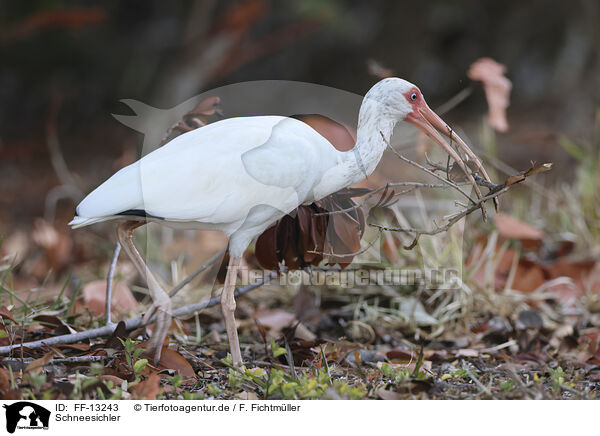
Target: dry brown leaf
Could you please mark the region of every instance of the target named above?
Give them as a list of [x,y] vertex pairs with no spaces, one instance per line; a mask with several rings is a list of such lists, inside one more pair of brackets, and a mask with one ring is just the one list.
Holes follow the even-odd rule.
[[[545,269],[540,265],[528,259],[518,258],[514,279],[511,288],[526,293],[532,292],[545,283],[548,278]],[[494,287],[499,290],[504,289],[516,256],[518,255],[517,251],[512,249],[506,249],[498,261],[494,275]],[[481,285],[486,285],[486,269],[484,264],[474,275],[473,279]],[[496,255],[499,255],[500,247],[496,248]]]
[[32,238],[35,243],[43,249],[48,263],[47,268],[57,269],[67,264],[72,251],[72,241],[66,233],[60,233],[48,222],[41,218],[37,218],[34,222],[32,233]]
[[11,321],[16,323],[16,322],[11,312],[7,307],[3,305],[3,306],[0,307],[0,317],[2,318],[11,320]]
[[0,392],[4,392],[10,389],[10,378],[9,371],[5,368],[0,368]]
[[516,175],[507,178],[504,184],[506,186],[510,186],[517,183],[521,182],[527,178],[527,177],[551,170],[553,165],[552,163],[545,163],[535,168],[535,162],[532,161],[530,164],[530,168]]
[[197,377],[191,365],[185,358],[175,351],[167,347],[163,347],[162,350],[160,360],[157,367],[161,370],[166,369],[170,369],[178,371],[183,377]]
[[255,394],[256,393],[243,391],[235,395],[235,398],[241,400],[257,400],[259,399],[257,395]]
[[547,271],[551,279],[562,277],[567,277],[573,280],[574,286],[563,285],[551,288],[555,291],[560,289],[560,294],[561,300],[568,301],[569,299],[581,297],[588,289],[596,293],[600,293],[600,263],[593,260],[581,261],[571,261],[566,258],[562,258],[553,264],[547,267]]
[[148,378],[147,378],[136,385],[131,387],[130,389],[134,399],[155,400],[160,392],[160,376],[155,373],[148,375]]
[[533,292],[545,283],[547,279],[544,268],[538,264],[527,259],[520,259],[517,268],[513,282],[512,288],[526,293]]
[[498,213],[494,218],[494,223],[497,228],[500,235],[506,239],[511,239],[525,241],[542,241],[546,234],[542,231],[534,227],[529,224],[511,216],[503,213]]
[[71,334],[76,333],[76,330],[64,321],[58,317],[54,315],[46,315],[42,314],[35,317],[34,316],[34,320],[38,322],[45,327],[50,327],[54,329],[53,331],[55,335]]
[[498,131],[503,132],[508,131],[508,123],[506,119],[506,109],[509,105],[509,97],[512,86],[511,81],[504,76],[506,72],[506,67],[490,58],[485,57],[479,59],[472,64],[467,72],[467,76],[473,81],[482,81],[489,109],[488,116],[488,121],[491,126]]
[[103,381],[112,381],[115,386],[120,387],[125,380],[117,376],[109,374],[104,374],[99,376],[99,379]]
[[[87,283],[84,287],[82,291],[83,300],[86,308],[94,312],[98,315],[103,315],[105,311],[106,297],[106,280],[97,280]],[[128,287],[124,282],[113,282],[111,307],[114,314],[124,314],[136,308],[138,304]]]
[[296,318],[294,314],[281,309],[267,310],[269,311],[259,312],[255,317],[257,322],[261,325],[268,328],[269,330],[278,332],[291,325],[295,322]]
[[399,393],[395,391],[386,389],[382,387],[380,387],[375,390],[375,393],[380,399],[385,400],[399,400],[403,398],[403,396]]
[[22,393],[20,389],[13,389],[7,391],[3,393],[0,397],[1,400],[13,401],[20,400],[22,397]]
[[396,364],[404,364],[411,363],[416,361],[418,357],[418,353],[410,350],[394,349],[386,352],[386,357],[391,363]]
[[52,360],[54,356],[54,352],[47,352],[44,356],[40,358],[35,360],[26,366],[25,373],[35,374],[39,374],[48,363]]

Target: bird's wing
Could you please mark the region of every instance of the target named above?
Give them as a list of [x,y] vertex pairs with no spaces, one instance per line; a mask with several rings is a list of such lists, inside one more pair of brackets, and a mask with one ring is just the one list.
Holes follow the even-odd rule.
[[138,213],[174,221],[196,221],[210,223],[231,223],[243,220],[254,206],[265,205],[287,212],[310,198],[312,188],[331,167],[339,163],[341,154],[309,126],[297,120],[284,117],[262,116],[237,118],[220,121],[180,136],[131,165],[120,170],[86,197],[77,208],[78,217],[95,218],[128,213]]

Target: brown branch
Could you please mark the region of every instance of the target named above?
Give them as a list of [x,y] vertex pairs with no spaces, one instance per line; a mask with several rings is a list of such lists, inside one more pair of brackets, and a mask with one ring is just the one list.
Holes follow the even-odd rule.
[[500,195],[507,191],[511,187],[500,185],[502,188],[493,193],[490,193],[477,201],[469,207],[451,217],[446,225],[442,226],[437,226],[431,230],[427,230],[410,227],[390,227],[372,223],[367,224],[371,226],[386,231],[392,231],[410,233],[414,233],[417,235],[434,235],[446,231],[459,220],[465,216],[480,208],[483,203]]
[[369,249],[378,241],[380,236],[383,231],[384,230],[380,229],[376,237],[371,241],[364,247],[358,251],[351,253],[344,253],[342,254],[330,252],[329,253],[325,252],[321,252],[310,250],[306,253],[314,254],[331,257],[343,257],[356,256],[365,252]]
[[480,203],[472,198],[463,190],[456,184],[450,180],[447,179],[440,176],[433,171],[405,157],[396,151],[387,140],[383,134],[380,134],[388,146],[396,156],[405,162],[420,169],[436,178],[446,184],[455,189],[463,195],[468,199],[474,204]]
[[[435,235],[446,231],[453,225],[461,219],[481,207],[486,201],[494,199],[506,192],[514,185],[524,181],[527,177],[544,172],[548,171],[552,168],[552,164],[548,163],[535,167],[534,162],[531,162],[531,167],[527,170],[523,171],[516,175],[508,177],[503,184],[494,185],[485,180],[485,186],[490,187],[490,192],[485,196],[479,199],[471,206],[451,216],[446,224],[442,226],[436,226],[432,229],[428,230],[411,227],[393,227],[385,226],[374,223],[367,223],[369,226],[377,228],[382,231],[391,231],[409,233],[415,234],[415,240],[408,246],[404,248],[413,249],[421,235]],[[478,177],[478,183],[482,183],[482,178]]]
[[[369,199],[378,193],[389,188],[406,186],[412,188],[405,190],[393,194],[393,197],[400,196],[409,193],[418,188],[453,188],[453,185],[443,184],[438,184],[415,182],[391,182],[372,190],[369,194],[367,194],[362,202],[350,207],[343,209],[331,211],[315,213],[314,216],[332,215],[350,212],[364,206]],[[486,186],[487,180],[486,183],[481,183],[481,185]],[[483,180],[478,175],[477,178]],[[465,186],[471,184],[464,183]]]

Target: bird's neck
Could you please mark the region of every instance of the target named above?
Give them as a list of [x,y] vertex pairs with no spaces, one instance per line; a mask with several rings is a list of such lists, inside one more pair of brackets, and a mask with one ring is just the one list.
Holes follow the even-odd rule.
[[383,109],[381,105],[376,100],[365,98],[360,108],[357,132],[357,140],[354,148],[347,152],[347,162],[349,174],[351,174],[351,184],[357,183],[367,177],[375,170],[389,142],[398,119]]

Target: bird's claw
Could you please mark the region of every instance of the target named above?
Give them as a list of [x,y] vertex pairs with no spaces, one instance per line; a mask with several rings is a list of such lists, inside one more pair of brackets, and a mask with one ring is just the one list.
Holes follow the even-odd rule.
[[151,338],[148,344],[147,352],[154,354],[153,359],[155,364],[159,364],[162,348],[171,324],[172,316],[172,304],[170,299],[165,294],[165,298],[161,298],[153,303],[149,310],[144,314],[143,323],[146,324],[150,321],[153,315],[156,314],[155,322],[155,326],[152,332]]

